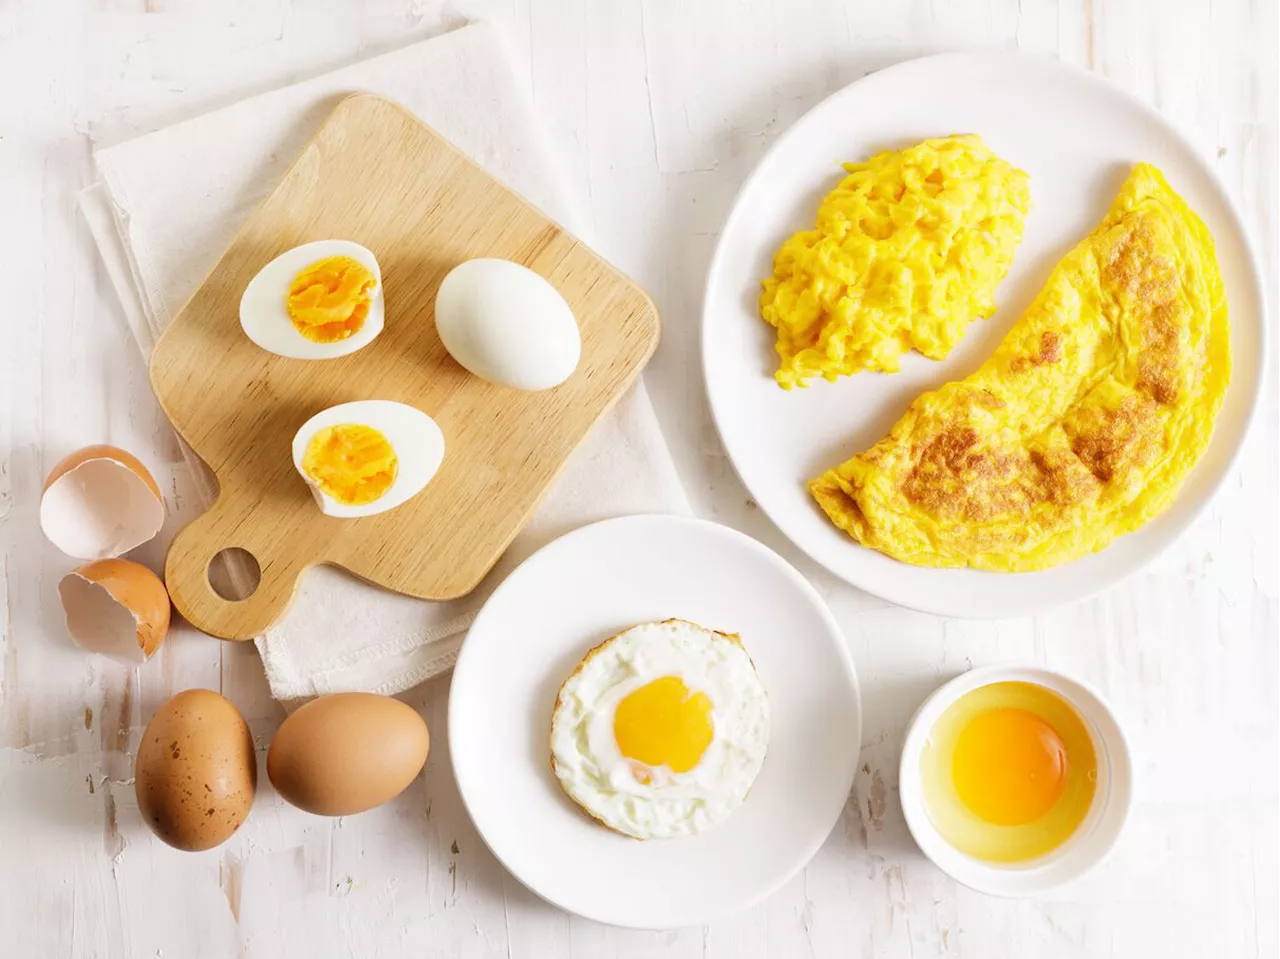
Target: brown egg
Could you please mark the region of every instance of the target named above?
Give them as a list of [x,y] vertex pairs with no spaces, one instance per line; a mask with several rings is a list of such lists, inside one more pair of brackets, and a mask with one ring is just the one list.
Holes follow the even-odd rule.
[[365,693],[340,693],[318,698],[297,709],[280,727],[268,752],[267,769],[269,778],[282,797],[297,807],[319,815],[335,816],[355,814],[389,801],[405,789],[422,769],[430,746],[427,726],[415,710],[393,698]]
[[180,692],[162,705],[146,727],[135,760],[135,789],[142,818],[157,836],[171,846],[188,851],[206,850],[221,844],[237,830],[249,814],[256,788],[256,755],[248,725],[234,705],[216,693],[202,688]]

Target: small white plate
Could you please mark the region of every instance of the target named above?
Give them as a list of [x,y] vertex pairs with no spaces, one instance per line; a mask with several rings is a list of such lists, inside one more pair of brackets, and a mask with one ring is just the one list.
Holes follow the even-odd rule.
[[[1055,62],[1013,54],[946,54],[908,62],[868,76],[823,101],[781,137],[745,184],[724,227],[709,274],[703,321],[704,366],[710,405],[727,453],[752,496],[783,533],[819,563],[848,582],[898,604],[949,616],[992,618],[1025,614],[1094,593],[1142,567],[1191,524],[1226,476],[1244,438],[1261,389],[1266,342],[1262,280],[1244,229],[1213,172],[1191,144],[1155,111],[1102,79]],[[1088,558],[1044,572],[1017,575],[913,567],[858,545],[831,524],[807,494],[806,481],[881,439],[916,395],[971,373],[989,355],[1045,281],[1054,264],[1100,221],[1134,162],[1154,162],[1212,230],[1229,299],[1234,376],[1208,449],[1166,514]],[[862,159],[881,148],[907,146],[924,138],[962,132],[980,133],[995,152],[1029,173],[1033,207],[1012,269],[997,291],[999,310],[992,319],[974,322],[961,344],[942,363],[909,354],[899,374],[860,374],[833,384],[817,379],[807,390],[782,391],[774,381],[773,331],[758,315],[760,280],[771,273],[773,253],[791,233],[810,227],[819,201],[841,178],[840,162]]]
[[[1101,863],[1113,849],[1131,812],[1134,792],[1134,776],[1129,745],[1117,718],[1096,690],[1084,683],[1040,666],[995,665],[970,670],[938,688],[919,708],[909,724],[900,761],[899,791],[906,824],[922,851],[949,876],[981,893],[1015,898],[1039,895],[1079,878]],[[956,850],[935,828],[927,810],[920,766],[921,756],[930,732],[946,709],[970,691],[997,682],[1021,682],[1044,686],[1072,705],[1083,720],[1095,747],[1099,773],[1092,807],[1076,831],[1057,850],[1030,862],[1013,865],[986,863]]]
[[[484,841],[513,875],[540,896],[569,911],[613,925],[658,929],[700,924],[746,907],[777,889],[807,863],[836,824],[855,777],[861,737],[860,699],[852,662],[837,624],[815,591],[784,559],[745,535],[709,522],[669,516],[637,516],[604,521],[566,535],[527,559],[490,597],[470,630],[454,670],[449,702],[449,745],[460,794]],[[720,826],[696,837],[642,842],[623,837],[591,821],[562,792],[549,766],[549,724],[558,687],[590,648],[628,626],[672,617],[684,618],[721,631],[739,633],[769,695],[772,732],[767,758],[747,800]]]

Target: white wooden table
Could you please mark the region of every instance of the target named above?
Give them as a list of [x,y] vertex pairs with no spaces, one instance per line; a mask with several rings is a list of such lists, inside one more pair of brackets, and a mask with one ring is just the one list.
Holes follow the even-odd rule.
[[[869,71],[925,52],[970,47],[1023,48],[1091,67],[1165,110],[1215,163],[1258,238],[1275,298],[1277,249],[1277,6],[1274,0],[556,0],[307,2],[283,0],[0,0],[0,563],[0,678],[0,953],[12,957],[641,956],[664,948],[670,956],[1273,957],[1277,955],[1277,407],[1275,377],[1241,465],[1210,513],[1157,565],[1090,602],[1025,620],[955,623],[894,608],[836,582],[799,556],[755,510],[725,460],[705,411],[695,340],[705,268],[735,190],[774,138],[817,100]],[[665,316],[665,340],[646,377],[683,477],[700,514],[743,528],[788,556],[817,584],[844,627],[863,683],[866,726],[862,768],[840,824],[807,871],[758,908],[706,928],[650,934],[601,927],[546,906],[507,875],[474,834],[452,782],[444,738],[447,677],[406,696],[429,720],[435,746],[425,775],[389,806],[343,821],[307,817],[262,788],[251,821],[222,849],[190,856],[160,845],[138,820],[129,759],[141,729],[160,701],[188,686],[219,688],[243,709],[263,747],[283,715],[270,698],[254,649],[181,631],[138,673],[73,649],[61,626],[55,581],[71,564],[39,536],[36,507],[43,474],[69,448],[106,440],[136,451],[157,467],[179,523],[192,516],[185,476],[74,201],[92,176],[91,137],[106,143],[431,33],[475,14],[501,21],[561,156],[588,205],[599,248],[650,291]],[[1050,663],[1089,678],[1111,699],[1133,734],[1141,778],[1133,821],[1108,865],[1073,888],[1042,901],[1000,902],[958,888],[918,855],[897,807],[895,766],[905,720],[930,688],[968,664],[1018,658]],[[159,544],[141,552],[158,569]]]

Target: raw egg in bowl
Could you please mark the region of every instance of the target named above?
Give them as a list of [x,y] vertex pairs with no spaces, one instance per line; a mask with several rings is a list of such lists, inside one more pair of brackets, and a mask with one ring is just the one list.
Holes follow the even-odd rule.
[[906,822],[921,851],[952,878],[980,892],[1011,897],[1036,895],[1075,879],[1102,861],[1115,844],[1131,808],[1133,771],[1127,741],[1113,713],[1099,695],[1085,684],[1042,667],[994,666],[970,670],[936,690],[919,709],[909,725],[900,766],[900,795]]

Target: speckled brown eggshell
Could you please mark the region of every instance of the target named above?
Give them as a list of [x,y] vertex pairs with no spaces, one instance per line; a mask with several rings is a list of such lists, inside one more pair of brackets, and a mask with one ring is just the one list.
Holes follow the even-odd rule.
[[135,759],[135,787],[141,817],[158,837],[171,846],[186,851],[202,851],[218,846],[231,836],[247,818],[254,799],[257,778],[255,749],[248,725],[234,705],[217,693],[200,688],[179,693],[160,706],[146,728]]
[[412,707],[389,697],[365,693],[341,693],[320,697],[300,707],[282,723],[271,745],[267,760],[268,777],[281,796],[293,805],[314,814],[330,816],[352,815],[385,803],[407,788],[422,768],[429,752],[428,726]]

